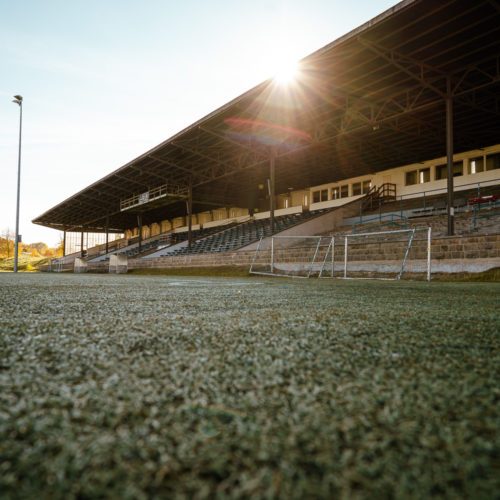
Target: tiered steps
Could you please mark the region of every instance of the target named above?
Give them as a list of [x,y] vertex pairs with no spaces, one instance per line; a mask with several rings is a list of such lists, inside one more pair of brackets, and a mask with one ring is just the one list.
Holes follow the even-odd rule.
[[[180,248],[168,248],[163,252],[157,256],[197,254],[208,253],[215,253],[232,251],[250,244],[257,241],[262,237],[266,237],[271,236],[270,219],[257,219],[246,222],[237,225],[219,232],[215,234],[198,240],[193,243],[189,249],[186,245]],[[275,222],[274,233],[278,233],[325,212],[323,211],[315,211],[281,216],[275,218]]]

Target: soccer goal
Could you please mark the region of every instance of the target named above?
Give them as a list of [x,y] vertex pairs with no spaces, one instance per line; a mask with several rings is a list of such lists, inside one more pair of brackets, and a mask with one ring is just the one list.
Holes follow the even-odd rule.
[[249,272],[255,274],[299,278],[320,277],[333,277],[334,267],[334,255],[335,239],[331,236],[273,236],[269,238],[260,238]]
[[270,238],[262,238],[259,242],[250,267],[250,274],[303,278],[317,277],[322,278],[399,280],[405,277],[431,280],[431,228],[424,227],[365,233],[356,233],[333,236],[274,236]]
[[343,237],[343,249],[337,249],[337,254],[341,254],[343,261],[341,278],[346,279],[375,279],[400,280],[405,275],[413,278],[424,277],[429,281],[431,277],[431,243],[432,231],[429,227],[347,234]]

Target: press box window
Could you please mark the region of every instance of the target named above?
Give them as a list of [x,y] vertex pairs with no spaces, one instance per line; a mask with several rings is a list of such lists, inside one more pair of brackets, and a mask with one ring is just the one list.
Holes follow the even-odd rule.
[[[435,178],[436,180],[447,179],[447,166],[445,163],[444,165],[440,165],[436,166],[436,171]],[[453,173],[453,177],[463,176],[463,162],[461,161],[453,163],[452,171]]]
[[417,184],[417,170],[413,170],[415,171],[410,171],[405,173],[405,184],[406,186],[413,185]]
[[323,189],[325,190],[315,191],[313,193],[313,203],[317,203],[323,201],[328,201],[328,189]]
[[463,176],[463,162],[461,161],[459,162],[457,162],[453,163],[453,177]]
[[484,171],[484,162],[483,157],[475,157],[477,158],[473,158],[469,159],[468,168],[468,174],[472,174],[471,175]]
[[365,180],[367,181],[363,181],[362,186],[362,193],[364,194],[368,193],[371,187],[371,180]]
[[332,188],[332,199],[334,199],[335,200],[340,198],[340,189],[339,187],[336,187]]
[[359,182],[357,183],[353,183],[352,186],[352,194],[353,196],[360,195],[361,193],[361,183]]
[[496,153],[498,154],[488,155],[486,158],[486,169],[487,171],[491,170],[498,169],[500,168],[500,153]]
[[349,186],[347,185],[343,185],[341,186],[340,187],[340,197],[343,198],[349,197]]
[[426,168],[424,169],[420,169],[419,172],[419,183],[423,183],[430,182],[430,168]]
[[435,167],[435,180],[447,179],[447,165],[439,165]]

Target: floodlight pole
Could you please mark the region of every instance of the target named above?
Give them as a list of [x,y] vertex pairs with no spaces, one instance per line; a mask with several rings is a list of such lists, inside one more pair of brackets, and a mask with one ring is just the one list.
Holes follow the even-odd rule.
[[21,164],[21,154],[22,132],[22,109],[23,97],[17,94],[14,98],[13,102],[19,105],[20,110],[19,131],[18,167],[17,178],[17,191],[16,214],[15,241],[14,258],[14,272],[17,273],[18,271],[18,254],[19,232],[19,223],[20,201],[20,186]]
[[276,152],[274,148],[271,148],[270,155],[270,169],[269,186],[270,208],[270,224],[271,234],[274,234],[274,230],[275,222],[274,218],[275,204],[275,166]]

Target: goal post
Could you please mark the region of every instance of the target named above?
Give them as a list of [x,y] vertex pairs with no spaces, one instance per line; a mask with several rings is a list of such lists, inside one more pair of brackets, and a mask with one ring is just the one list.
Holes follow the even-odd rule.
[[424,276],[429,282],[431,277],[431,243],[432,231],[430,227],[417,228],[349,234],[344,235],[343,261],[343,279],[368,279],[401,280],[404,274],[415,278]]
[[333,277],[334,261],[334,237],[330,236],[273,236],[267,239],[262,238],[259,242],[251,264],[249,272],[253,274],[298,278],[321,277]]
[[401,280],[403,276],[418,279],[431,279],[431,245],[432,231],[429,227],[346,234],[334,236],[275,236],[260,239],[249,270],[250,274],[299,278],[376,279],[389,280]]

